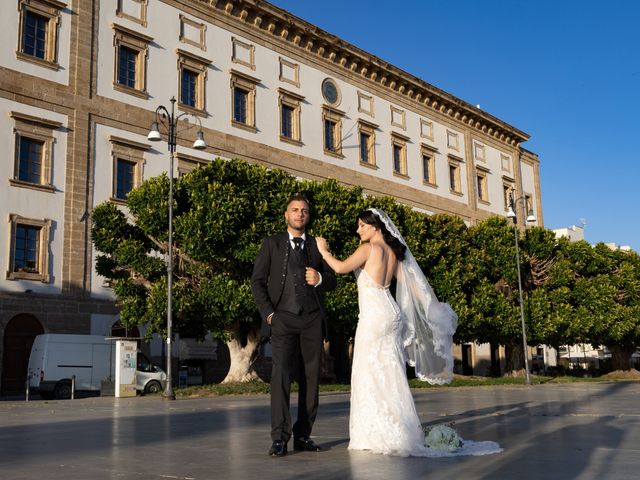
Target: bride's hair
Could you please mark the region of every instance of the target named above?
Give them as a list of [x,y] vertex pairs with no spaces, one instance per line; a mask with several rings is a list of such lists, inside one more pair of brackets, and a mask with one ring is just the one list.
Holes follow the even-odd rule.
[[370,210],[365,210],[359,214],[357,218],[366,224],[371,225],[379,229],[383,236],[384,241],[393,251],[398,261],[404,260],[405,252],[407,247],[389,232],[384,224],[377,215]]

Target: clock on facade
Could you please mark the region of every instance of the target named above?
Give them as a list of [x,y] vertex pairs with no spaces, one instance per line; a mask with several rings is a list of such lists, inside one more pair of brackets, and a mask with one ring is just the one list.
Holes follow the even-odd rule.
[[337,85],[335,81],[330,78],[326,78],[322,83],[322,94],[324,98],[329,104],[333,105],[337,105],[340,100],[340,93]]

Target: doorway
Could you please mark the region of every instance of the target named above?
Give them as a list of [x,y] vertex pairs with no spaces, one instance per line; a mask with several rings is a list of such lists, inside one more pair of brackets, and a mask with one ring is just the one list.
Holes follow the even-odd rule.
[[45,332],[42,326],[34,315],[26,314],[20,314],[10,320],[5,329],[4,336],[4,341],[1,386],[0,394],[5,395],[12,394],[16,394],[24,392],[30,353],[32,345],[36,336]]

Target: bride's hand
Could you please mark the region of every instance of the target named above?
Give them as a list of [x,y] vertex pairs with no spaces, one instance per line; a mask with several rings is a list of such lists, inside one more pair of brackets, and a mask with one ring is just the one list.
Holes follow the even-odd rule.
[[316,237],[316,242],[319,250],[321,254],[324,253],[328,252],[329,249],[327,241],[322,237]]

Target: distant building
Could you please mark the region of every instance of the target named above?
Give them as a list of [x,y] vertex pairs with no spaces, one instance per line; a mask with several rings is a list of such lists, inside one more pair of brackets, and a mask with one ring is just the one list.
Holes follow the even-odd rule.
[[632,249],[629,245],[620,246],[613,242],[609,243],[605,243],[606,246],[612,250],[617,250],[625,252],[629,252],[633,250]]
[[[177,112],[195,115],[201,122],[209,149],[204,153],[191,148],[196,131],[185,132],[178,140],[176,175],[217,157],[241,159],[283,169],[299,177],[315,179],[335,178],[347,185],[361,185],[369,195],[389,195],[422,212],[455,214],[471,225],[492,215],[505,215],[510,192],[524,198],[542,226],[543,220],[538,156],[522,146],[530,137],[512,125],[265,1],[143,0],[5,0],[0,7],[0,67],[3,73],[0,88],[0,151],[4,160],[0,168],[5,185],[0,191],[0,236],[6,243],[0,255],[0,392],[21,390],[32,338],[40,332],[111,334],[118,331],[118,310],[112,288],[95,272],[90,213],[99,202],[110,201],[126,209],[128,191],[168,168],[166,144],[152,145],[146,138],[157,107],[175,96]],[[198,345],[185,344],[175,352],[191,357],[204,355]],[[160,341],[150,355],[163,356]],[[455,73],[465,71],[463,55]]]
[[[565,228],[551,229],[554,233],[556,238],[566,238],[572,242],[580,241],[585,240],[584,233],[584,226],[579,226],[574,225]],[[631,247],[627,245],[620,246],[613,242],[609,242],[604,244],[612,250],[618,250],[626,252],[632,251]]]
[[584,227],[574,225],[564,228],[554,229],[552,230],[558,239],[563,237],[573,242],[578,241],[584,240]]

